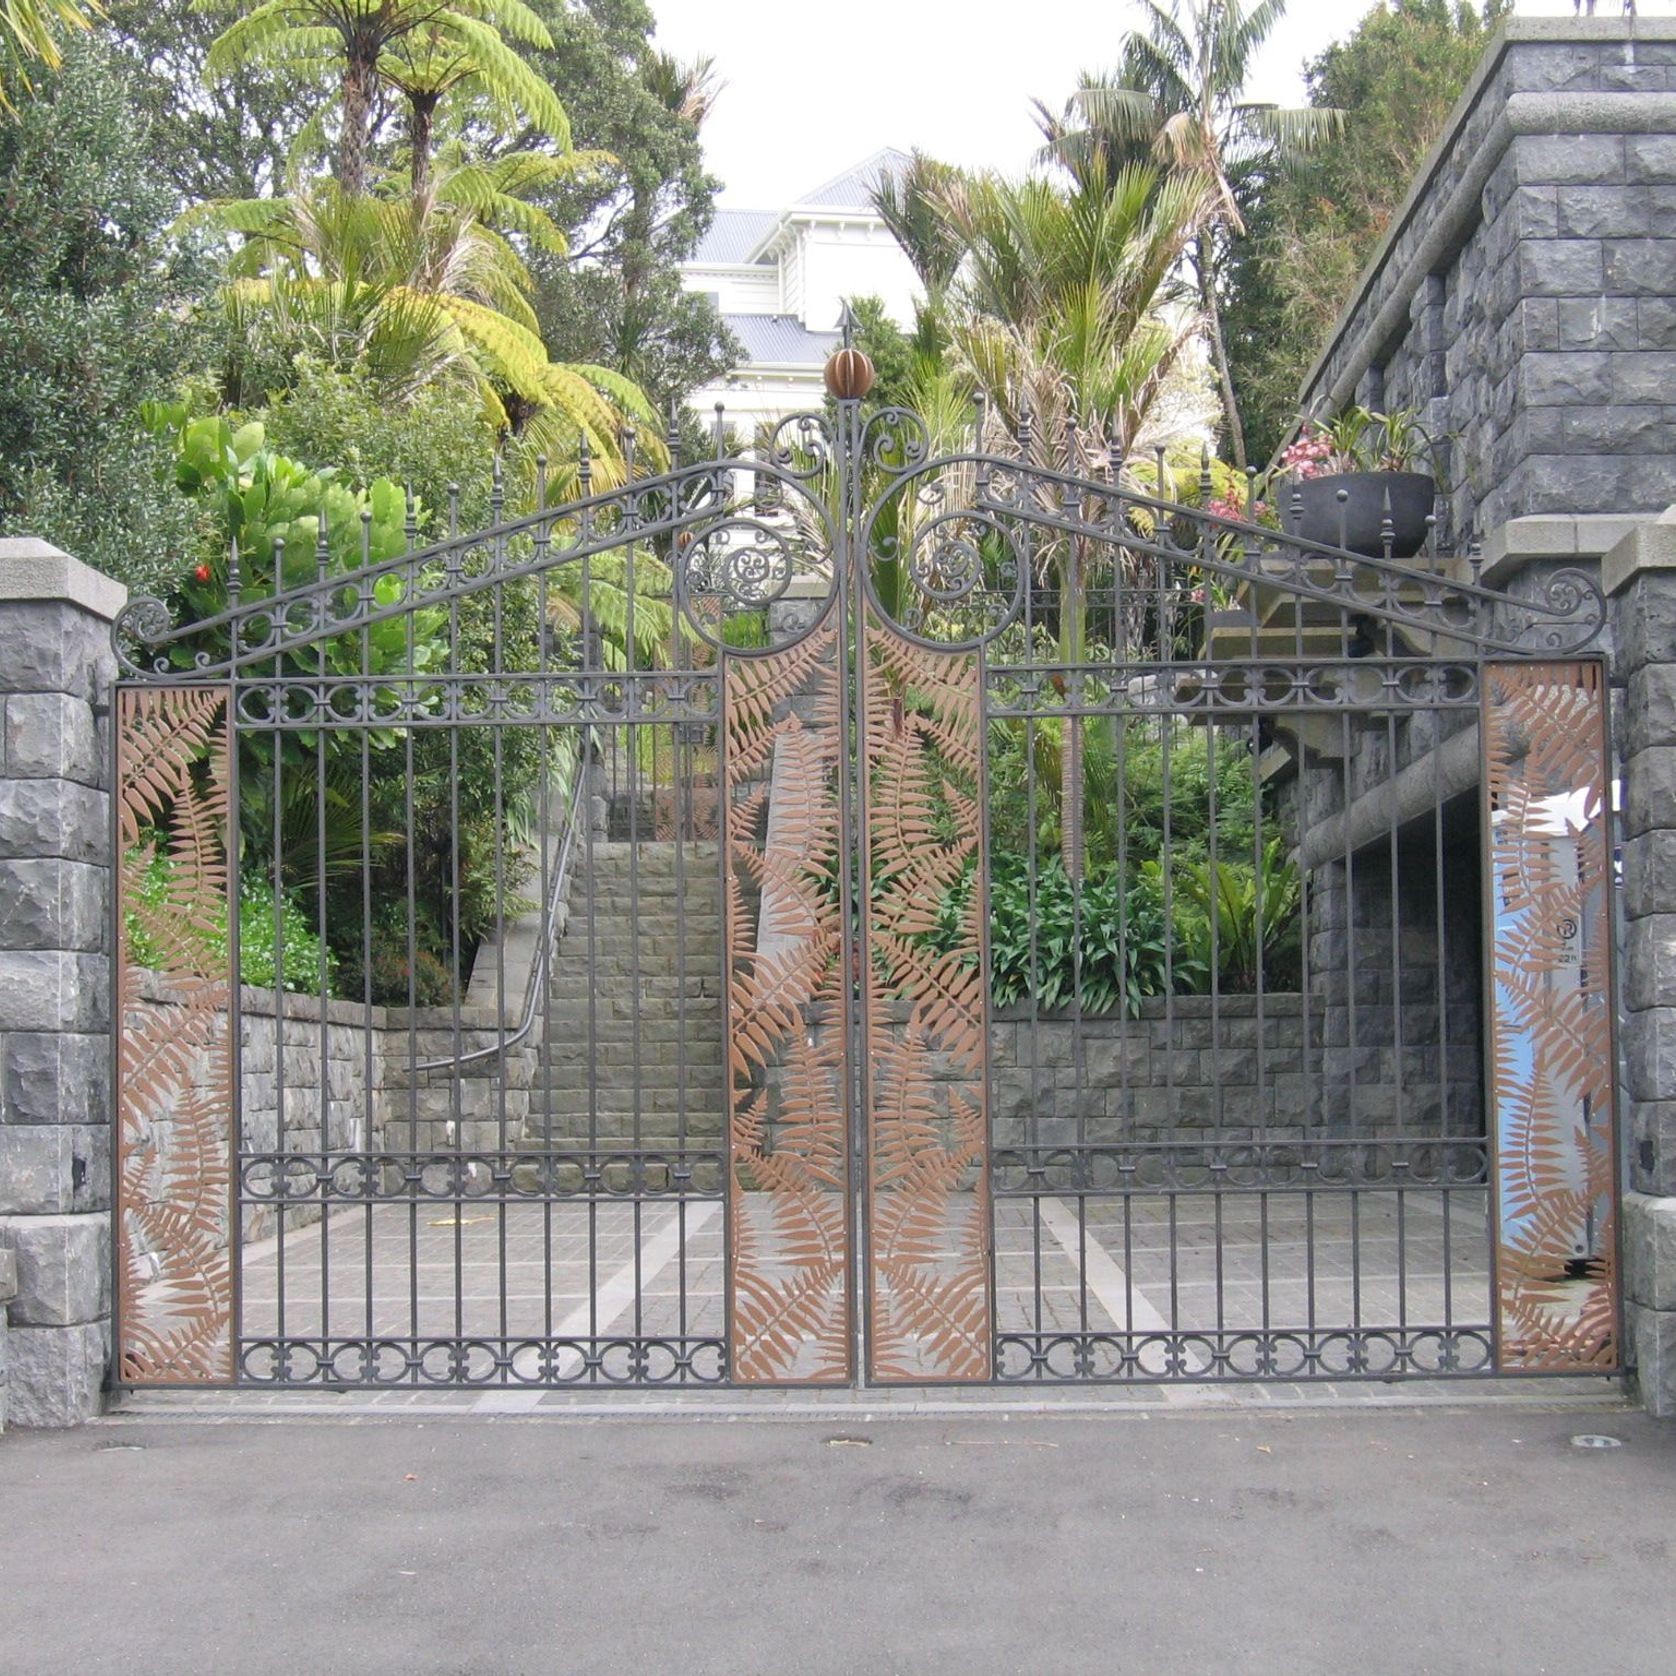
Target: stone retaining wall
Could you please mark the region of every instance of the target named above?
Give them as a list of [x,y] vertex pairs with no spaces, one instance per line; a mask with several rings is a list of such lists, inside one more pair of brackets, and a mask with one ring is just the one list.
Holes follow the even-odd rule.
[[[503,1056],[493,1055],[458,1068],[411,1075],[410,1066],[494,1046],[498,1038],[492,1020],[479,1010],[462,1010],[457,1046],[452,1010],[372,1007],[292,993],[284,995],[283,1019],[276,991],[246,986],[240,996],[241,1153],[390,1150],[498,1150],[503,1093],[509,1138],[516,1141],[528,1112],[535,1048],[521,1046]],[[242,1237],[247,1242],[275,1232],[272,1210],[257,1205],[245,1207]],[[154,973],[137,972],[141,1008],[166,1005],[166,985]],[[288,1230],[318,1220],[319,1205],[299,1204],[287,1211]]]
[[1330,412],[1350,400],[1376,408],[1420,407],[1434,436],[1448,437],[1447,537],[1459,548],[1472,528],[1490,540],[1510,519],[1591,515],[1616,527],[1604,537],[1571,531],[1554,556],[1606,550],[1629,514],[1655,514],[1676,499],[1676,437],[1667,418],[1676,371],[1676,19],[1508,19],[1459,103],[1302,389],[1300,406]]
[[1410,1136],[1445,1133],[1476,1134],[1482,1121],[1481,1061],[1475,1044],[1459,1044],[1447,1061],[1423,1041],[1360,1040],[1354,1047],[1332,1038],[1343,1017],[1295,992],[1251,996],[1148,998],[1138,1017],[1031,1015],[1027,1008],[1003,1009],[993,1022],[994,1132],[998,1146],[1199,1139],[1215,1129],[1223,1138],[1293,1140],[1319,1135]]

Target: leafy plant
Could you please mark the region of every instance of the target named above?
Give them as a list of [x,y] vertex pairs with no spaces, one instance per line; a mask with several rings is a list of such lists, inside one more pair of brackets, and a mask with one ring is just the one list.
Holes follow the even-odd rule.
[[[272,880],[246,872],[240,879],[239,946],[241,983],[263,988],[275,988],[276,951],[282,947],[281,971],[285,990],[321,995],[321,973],[326,973],[325,997],[337,996],[337,958],[328,948],[323,952],[316,926],[302,903],[286,891],[277,917]],[[175,867],[166,853],[154,852],[144,873],[139,894],[141,905],[156,912],[168,910]],[[209,969],[225,968],[229,958],[227,905],[223,900],[205,917],[212,928],[202,933],[193,928],[204,948]],[[140,968],[163,965],[163,954],[146,929],[143,916],[130,909],[126,917],[129,960]]]
[[1429,465],[1435,444],[1413,407],[1383,413],[1352,404],[1326,422],[1306,420],[1301,435],[1280,454],[1274,471],[1302,481],[1319,476],[1364,471],[1411,471]]
[[1187,960],[1204,971],[1216,970],[1224,992],[1253,992],[1261,982],[1282,989],[1295,979],[1299,935],[1298,914],[1302,886],[1296,866],[1287,860],[1282,839],[1274,838],[1265,846],[1259,866],[1227,859],[1186,865],[1176,873],[1175,891],[1195,912],[1177,915],[1178,934]]
[[1073,882],[1056,855],[1034,873],[1016,861],[995,871],[990,888],[991,989],[994,1002],[1002,1007],[1032,998],[1045,1010],[1076,1006],[1091,1014],[1121,1010],[1135,1017],[1144,998],[1164,994],[1172,979],[1177,990],[1195,989],[1203,973],[1195,963],[1168,960],[1163,898],[1156,880],[1143,874],[1126,880],[1115,867]]

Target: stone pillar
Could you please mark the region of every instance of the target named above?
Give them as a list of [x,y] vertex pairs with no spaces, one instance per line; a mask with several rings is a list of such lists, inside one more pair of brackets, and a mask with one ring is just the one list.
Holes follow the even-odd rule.
[[1653,1414],[1676,1418],[1676,508],[1623,537],[1603,559],[1602,581],[1614,598],[1618,673],[1626,695],[1617,746],[1624,812],[1623,891],[1624,926],[1619,967],[1622,1084],[1626,1106],[1621,1125],[1628,1151],[1629,1187],[1622,1216],[1627,1330],[1643,1404]]
[[90,1417],[99,1406],[109,1352],[111,1155],[109,699],[113,668],[108,625],[126,599],[125,589],[40,540],[0,539],[0,1250],[10,1253],[16,1288],[8,1309],[6,1420],[16,1426],[69,1426]]

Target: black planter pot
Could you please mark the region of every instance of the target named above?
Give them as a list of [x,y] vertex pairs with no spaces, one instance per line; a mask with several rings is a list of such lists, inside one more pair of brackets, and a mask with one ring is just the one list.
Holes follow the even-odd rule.
[[1393,535],[1389,555],[1402,560],[1416,555],[1425,544],[1436,495],[1436,479],[1424,473],[1366,471],[1314,477],[1286,489],[1281,513],[1287,530],[1298,537],[1375,558],[1385,555],[1383,534],[1387,495]]

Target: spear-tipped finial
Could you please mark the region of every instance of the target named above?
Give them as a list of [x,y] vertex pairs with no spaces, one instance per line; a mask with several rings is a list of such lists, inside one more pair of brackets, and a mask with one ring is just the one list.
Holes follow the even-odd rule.
[[843,348],[853,348],[857,320],[850,302],[847,297],[843,302],[839,322],[839,327]]

